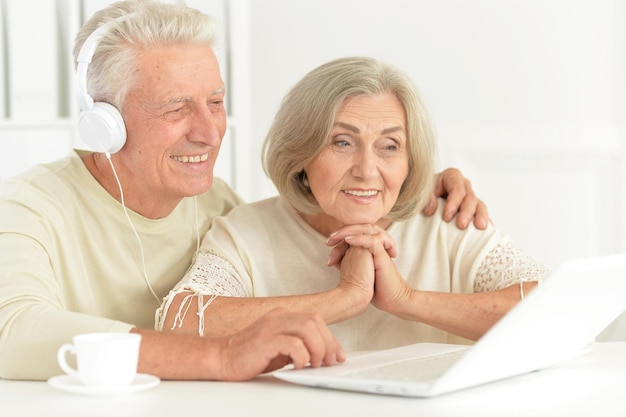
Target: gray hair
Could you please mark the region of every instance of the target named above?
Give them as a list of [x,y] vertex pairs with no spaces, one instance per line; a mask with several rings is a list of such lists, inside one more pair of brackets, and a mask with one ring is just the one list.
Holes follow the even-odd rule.
[[[220,38],[220,29],[213,18],[195,9],[182,5],[161,3],[155,0],[127,0],[113,3],[105,8],[98,11],[81,27],[75,39],[73,53],[75,62],[81,48],[88,36],[99,27],[105,24],[112,25],[101,38],[88,69],[87,78],[87,91],[94,100],[107,102],[122,110],[127,92],[134,86],[133,78],[136,54],[143,49],[161,45],[172,45],[184,43],[195,44],[206,44],[214,50]],[[130,14],[129,18],[117,19]]]
[[399,99],[406,113],[409,162],[409,171],[396,202],[387,217],[392,220],[402,220],[411,217],[426,204],[433,188],[436,145],[435,137],[426,108],[423,104],[416,88],[408,76],[391,65],[369,57],[347,57],[331,61],[316,68],[304,76],[284,97],[263,144],[263,168],[282,196],[297,210],[304,213],[317,213],[321,210],[310,190],[304,183],[304,167],[314,159],[328,143],[328,138],[337,113],[346,98],[356,96],[370,96],[389,92]]

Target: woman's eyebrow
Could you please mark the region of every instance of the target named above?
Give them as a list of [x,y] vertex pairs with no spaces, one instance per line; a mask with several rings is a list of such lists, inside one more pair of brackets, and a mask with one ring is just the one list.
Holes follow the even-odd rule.
[[[360,133],[360,131],[357,127],[347,123],[343,122],[337,122],[332,126],[338,126],[346,129],[351,131],[355,133]],[[403,126],[396,126],[392,127],[383,129],[380,133],[384,135],[398,131],[402,131],[403,130]]]
[[384,129],[381,132],[383,135],[395,132],[404,130],[402,126],[394,126],[396,127],[392,127]]
[[360,133],[360,131],[357,127],[347,123],[343,122],[337,122],[332,126],[338,126],[346,129],[351,131],[355,133]]

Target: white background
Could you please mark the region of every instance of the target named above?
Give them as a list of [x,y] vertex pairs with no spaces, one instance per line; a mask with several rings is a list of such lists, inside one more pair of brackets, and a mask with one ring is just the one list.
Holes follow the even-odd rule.
[[[285,91],[305,73],[323,62],[343,55],[369,55],[381,58],[408,72],[420,88],[440,136],[440,167],[457,166],[470,178],[480,197],[487,202],[494,224],[511,235],[518,245],[553,267],[566,259],[626,252],[626,20],[626,2],[618,0],[196,0],[187,2],[218,16],[226,27],[222,62],[229,89],[231,108],[229,134],[225,140],[218,171],[248,202],[275,194],[260,168],[260,144]],[[83,13],[106,4],[108,0],[2,0],[2,23],[9,39],[2,39],[1,92],[5,98],[0,106],[5,121],[0,121],[0,177],[8,177],[39,161],[55,158],[81,143],[74,135],[75,104],[72,98],[72,63],[67,51]],[[46,11],[33,16],[34,7]]]

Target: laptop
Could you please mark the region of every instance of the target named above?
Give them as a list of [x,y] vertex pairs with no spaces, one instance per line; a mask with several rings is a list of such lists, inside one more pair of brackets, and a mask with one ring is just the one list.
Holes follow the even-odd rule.
[[626,254],[613,255],[565,262],[556,269],[472,346],[431,343],[421,343],[368,353],[349,355],[345,363],[329,367],[295,369],[287,367],[272,373],[275,377],[293,383],[323,388],[412,397],[432,397],[535,371],[580,354],[590,349],[596,336],[601,332],[626,309]]

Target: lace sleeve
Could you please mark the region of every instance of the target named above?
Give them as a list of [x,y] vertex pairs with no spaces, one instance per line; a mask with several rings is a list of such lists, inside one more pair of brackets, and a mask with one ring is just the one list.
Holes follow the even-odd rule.
[[477,270],[476,277],[474,284],[474,292],[482,292],[498,290],[518,283],[532,281],[540,282],[550,271],[548,267],[517,248],[509,239],[501,242],[489,252]]
[[[183,298],[174,320],[171,331],[177,326],[181,328],[187,312],[193,300],[197,299],[197,310],[199,326],[198,332],[200,336],[204,336],[204,312],[217,296],[242,297],[249,296],[242,283],[240,276],[230,262],[211,249],[201,251],[197,254],[195,262],[183,278],[170,292],[164,299],[162,305],[157,311],[155,317],[155,327],[159,332],[163,330],[164,321],[174,296],[184,292],[191,292]],[[209,297],[206,301],[204,296]]]

